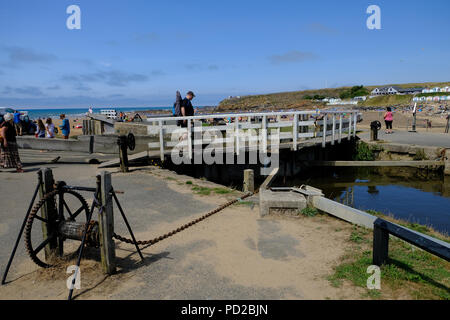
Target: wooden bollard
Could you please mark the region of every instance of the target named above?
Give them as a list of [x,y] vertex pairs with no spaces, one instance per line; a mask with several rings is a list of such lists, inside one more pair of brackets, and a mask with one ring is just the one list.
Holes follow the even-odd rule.
[[113,238],[114,228],[113,205],[113,201],[111,193],[112,188],[111,181],[111,173],[103,171],[99,177],[98,176],[100,187],[100,200],[102,209],[99,214],[99,229],[100,247],[102,268],[104,273],[109,275],[114,274],[116,270],[115,255],[115,244]]
[[244,174],[243,191],[246,192],[254,192],[254,171],[251,169],[246,169],[248,170],[244,170]]
[[[39,190],[40,200],[49,192],[53,191],[54,180],[51,168],[45,168],[41,169],[42,175],[42,182],[41,186]],[[41,209],[41,214],[43,219],[50,221],[54,221],[57,219],[57,215],[56,206],[52,205],[52,201],[46,201],[43,205]],[[44,250],[45,254],[45,258],[48,263],[51,259],[57,255],[57,239],[56,237],[46,245]],[[44,240],[48,238],[53,234],[54,230],[51,230],[49,225],[46,223],[42,223],[42,232]]]
[[388,259],[389,241],[389,233],[385,230],[374,224],[373,237],[373,264],[378,266],[382,266],[383,264],[387,263]]

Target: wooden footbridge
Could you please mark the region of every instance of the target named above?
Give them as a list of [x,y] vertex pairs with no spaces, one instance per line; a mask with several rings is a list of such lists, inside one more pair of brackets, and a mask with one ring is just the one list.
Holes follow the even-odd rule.
[[[148,150],[128,157],[131,161],[146,157],[164,160],[166,156],[170,156],[174,148],[181,149],[183,154],[192,159],[196,152],[202,152],[204,146],[214,146],[215,152],[238,155],[242,152],[255,151],[266,153],[274,152],[275,148],[297,150],[310,146],[320,145],[324,148],[328,145],[334,145],[350,139],[356,137],[359,115],[358,111],[351,110],[347,111],[310,111],[247,113],[213,114],[185,117],[159,117],[147,119],[148,129],[148,135],[155,140],[148,144]],[[103,163],[101,167],[117,165],[118,160]],[[180,120],[185,122],[184,128],[176,124]]]

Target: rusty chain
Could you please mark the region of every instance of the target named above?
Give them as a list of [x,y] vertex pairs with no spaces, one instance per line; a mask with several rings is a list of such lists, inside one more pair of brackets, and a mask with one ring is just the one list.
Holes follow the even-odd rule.
[[[196,224],[217,213],[232,205],[245,199],[255,194],[253,193],[248,193],[242,197],[228,202],[215,209],[200,217],[186,224],[185,224],[178,228],[173,230],[172,231],[161,236],[150,240],[144,241],[137,241],[137,245],[153,245],[178,233]],[[119,235],[114,233],[112,237],[122,242],[130,244],[134,244],[133,240]]]

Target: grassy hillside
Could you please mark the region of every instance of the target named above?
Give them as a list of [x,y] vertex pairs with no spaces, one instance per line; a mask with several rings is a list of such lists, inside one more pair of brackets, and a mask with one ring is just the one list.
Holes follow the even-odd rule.
[[413,96],[414,95],[391,95],[389,96],[381,96],[370,99],[367,100],[358,104],[360,106],[395,106],[406,105],[411,104]]
[[[314,106],[322,106],[326,104],[310,100],[304,98],[316,95],[330,97],[338,97],[344,92],[350,89],[349,87],[336,88],[287,92],[260,95],[242,96],[241,98],[225,99],[219,103],[218,110],[246,110],[256,108],[267,110],[292,109],[309,109]],[[360,105],[367,106],[405,105],[411,102],[412,96],[389,96],[370,99]],[[429,82],[427,83],[391,84],[394,85],[405,88],[410,87],[422,87],[427,88],[449,86],[450,82]],[[372,86],[365,86],[370,91],[377,87],[392,86],[389,83],[388,85]]]

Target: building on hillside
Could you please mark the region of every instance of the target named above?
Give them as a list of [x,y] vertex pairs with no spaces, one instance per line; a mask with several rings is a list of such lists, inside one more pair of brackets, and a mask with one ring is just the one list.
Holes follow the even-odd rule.
[[354,97],[353,100],[354,101],[366,101],[367,99],[367,97],[365,96],[356,96],[358,97]]
[[396,95],[413,94],[423,93],[423,88],[401,88],[397,86],[389,86],[391,87],[375,88],[371,93],[371,95],[375,96],[384,95]]

